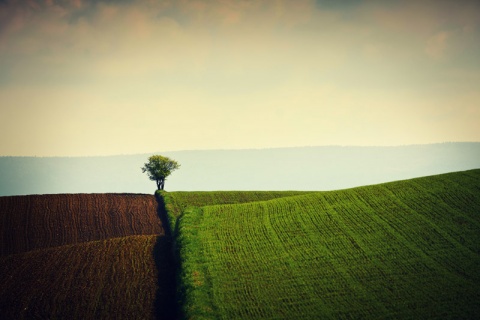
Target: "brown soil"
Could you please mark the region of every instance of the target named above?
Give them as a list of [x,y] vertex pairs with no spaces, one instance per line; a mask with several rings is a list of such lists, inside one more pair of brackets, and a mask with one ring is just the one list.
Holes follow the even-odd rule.
[[0,319],[173,319],[175,310],[174,289],[174,273],[169,264],[171,250],[164,251],[165,236],[130,236],[126,237],[31,251],[29,252],[0,257]]
[[153,195],[122,194],[61,194],[57,195],[36,195],[0,197],[0,256],[30,251],[35,249],[52,247],[134,235],[164,235],[164,230],[158,212],[157,201]]

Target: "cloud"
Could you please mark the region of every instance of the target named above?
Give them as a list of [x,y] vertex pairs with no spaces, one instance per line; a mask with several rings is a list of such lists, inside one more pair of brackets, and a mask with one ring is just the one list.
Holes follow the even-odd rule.
[[[93,71],[95,79],[104,75],[108,77],[129,76],[133,74],[178,69],[204,70],[208,64],[231,56],[233,61],[237,60],[244,66],[253,62],[252,69],[256,61],[269,62],[268,52],[282,48],[280,37],[273,35],[278,24],[290,27],[309,21],[310,1],[218,1],[184,1],[159,3],[147,1],[104,2],[37,2],[6,5],[8,13],[0,21],[5,27],[0,35],[0,57],[11,62],[12,74],[20,81],[24,81],[30,70],[45,68],[45,73],[74,72],[72,76],[79,77]],[[224,56],[209,56],[214,51]]]
[[433,36],[429,38],[426,44],[425,49],[425,53],[430,57],[436,60],[441,60],[445,58],[448,43],[448,41],[451,36],[450,32],[441,31],[437,33]]
[[174,72],[205,72],[213,70],[220,73],[271,72],[282,69],[288,74],[291,70],[310,73],[340,67],[353,55],[359,60],[377,65],[393,61],[419,61],[426,56],[437,60],[459,51],[450,50],[454,43],[456,48],[471,46],[471,37],[454,37],[460,28],[464,34],[475,34],[479,10],[477,6],[466,7],[442,1],[432,2],[404,2],[400,3],[356,1],[343,5],[305,0],[248,1],[220,0],[203,0],[159,1],[134,0],[130,1],[96,1],[8,2],[3,4],[0,13],[0,57],[11,71],[12,79],[22,82],[35,75],[28,70],[36,70],[47,75],[55,73],[87,81]]

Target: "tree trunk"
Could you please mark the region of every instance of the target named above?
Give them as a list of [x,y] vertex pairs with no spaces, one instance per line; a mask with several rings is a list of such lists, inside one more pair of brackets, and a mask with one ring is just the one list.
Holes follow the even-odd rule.
[[160,179],[156,181],[157,186],[157,190],[164,190],[164,181],[166,180],[162,179]]

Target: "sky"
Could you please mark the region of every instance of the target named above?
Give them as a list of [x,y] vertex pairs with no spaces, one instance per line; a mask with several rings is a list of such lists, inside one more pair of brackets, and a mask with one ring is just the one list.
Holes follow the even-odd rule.
[[333,145],[401,145],[480,140],[480,3],[476,1],[413,1],[209,0],[150,1],[146,0],[102,1],[74,0],[16,1],[0,1],[0,156],[82,156],[128,154],[182,150],[262,148]]

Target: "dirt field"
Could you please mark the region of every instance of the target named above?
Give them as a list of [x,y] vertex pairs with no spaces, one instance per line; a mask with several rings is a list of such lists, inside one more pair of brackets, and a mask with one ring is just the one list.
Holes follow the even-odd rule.
[[0,197],[0,256],[16,253],[26,252],[34,249],[45,248],[134,235],[163,235],[164,231],[157,210],[157,201],[153,195],[122,194],[60,194],[58,195],[37,195]]

